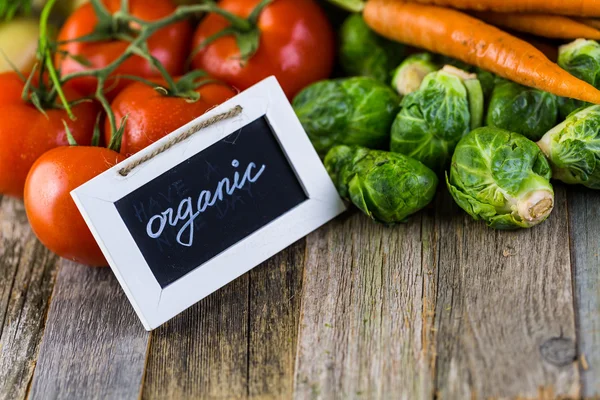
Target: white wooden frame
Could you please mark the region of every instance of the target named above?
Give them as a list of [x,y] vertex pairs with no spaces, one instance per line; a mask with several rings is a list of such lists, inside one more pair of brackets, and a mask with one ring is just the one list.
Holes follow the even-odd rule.
[[[73,191],[71,194],[118,280],[146,329],[152,330],[319,227],[344,211],[345,207],[325,169],[281,88],[274,77],[270,77],[219,106]],[[221,253],[163,289],[154,276],[113,203],[194,155],[262,116],[265,116],[307,195],[307,200]],[[117,171],[136,159],[153,150],[198,122],[229,110],[239,104],[244,108],[239,116],[219,123],[203,130],[136,168],[125,178]]]

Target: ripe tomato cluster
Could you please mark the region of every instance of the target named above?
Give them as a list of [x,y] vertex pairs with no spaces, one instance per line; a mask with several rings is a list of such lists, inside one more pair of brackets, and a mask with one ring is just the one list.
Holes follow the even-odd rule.
[[[135,54],[123,59],[145,21],[162,21],[175,15],[177,9],[171,0],[128,0],[128,10],[122,10],[121,0],[102,0],[103,10],[88,3],[78,8],[67,18],[58,35],[56,50],[52,52],[49,62],[66,82],[57,89],[46,83],[53,77],[49,72],[31,73],[37,78],[26,81],[20,72],[0,73],[0,169],[0,194],[23,198],[32,229],[46,246],[60,256],[89,265],[107,265],[105,260],[70,196],[72,190],[250,86],[274,74],[290,99],[307,84],[329,77],[333,66],[334,36],[326,17],[314,0],[274,0],[269,3],[259,0],[222,0],[216,5],[233,17],[227,18],[221,13],[208,12],[194,28],[191,18],[179,18],[155,31]],[[241,53],[239,36],[219,34],[231,26],[233,21],[250,21],[239,35],[257,39],[251,54]],[[85,73],[103,69],[111,71],[102,91],[96,77]],[[114,121],[120,121],[127,119],[118,132],[114,132]],[[43,102],[38,94],[45,89],[49,92],[41,98],[55,100]],[[120,20],[119,15],[126,11],[131,18]],[[252,13],[259,5],[261,9],[259,16]],[[200,69],[208,74],[193,73]],[[64,106],[64,99],[72,106]]]

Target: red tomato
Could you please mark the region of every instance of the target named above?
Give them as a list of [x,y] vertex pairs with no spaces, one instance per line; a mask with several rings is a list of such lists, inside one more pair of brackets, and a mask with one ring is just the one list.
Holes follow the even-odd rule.
[[[158,31],[147,41],[151,54],[159,60],[170,74],[177,75],[182,73],[184,65],[188,56],[192,34],[192,28],[189,22],[184,21],[168,26]],[[87,59],[91,64],[91,68],[97,68],[105,67],[120,56],[128,46],[128,42],[117,40],[105,40],[94,42],[73,42],[62,45],[60,49]],[[69,17],[59,33],[58,41],[72,40],[92,33],[96,27],[98,21],[91,4],[87,3],[80,7]],[[147,21],[153,21],[174,13],[175,7],[170,0],[129,0],[129,11],[134,16]],[[115,74],[126,74],[144,77],[154,77],[160,75],[158,71],[151,66],[149,62],[138,56],[133,56],[116,69]],[[56,62],[64,74],[90,69],[72,58],[57,54]],[[79,78],[74,81],[80,91],[86,95],[93,95],[96,89],[96,78]],[[113,87],[108,96],[112,98],[131,81],[121,80],[117,82],[107,82],[106,87]],[[104,4],[112,14],[120,9],[120,0],[103,0]]]
[[[90,145],[97,116],[100,111],[96,103],[88,102],[73,106],[73,112],[77,119],[73,122],[64,110],[56,109],[46,110],[47,116],[43,114],[31,104],[23,101],[21,97],[24,85],[16,73],[0,73],[0,131],[0,193],[17,197],[22,197],[26,177],[31,167],[37,158],[52,148],[68,145],[66,132],[63,121],[67,122],[69,128],[75,139],[80,145]],[[68,99],[73,100],[82,96],[68,87],[63,88]]]
[[92,266],[103,266],[107,263],[84,220],[70,195],[71,191],[123,160],[123,156],[109,149],[97,147],[74,146],[56,148],[46,153],[39,158],[31,169],[26,182],[24,199],[26,212],[32,228],[39,239],[46,247],[61,257]]
[[[193,67],[207,71],[211,75],[224,81],[241,90],[245,89],[271,75],[275,75],[289,98],[293,97],[297,92],[309,84],[329,77],[334,62],[334,33],[325,15],[314,0],[276,0],[264,9],[258,21],[258,28],[261,33],[259,50],[243,65],[239,59],[239,49],[234,37],[226,36],[218,39],[208,45],[194,57]],[[200,23],[194,37],[194,48],[198,48],[209,37],[230,25],[222,16],[211,14]],[[235,15],[246,18],[261,0],[221,0],[218,4],[221,8]]]
[[[201,96],[198,101],[191,103],[181,97],[168,97],[160,93],[149,86],[142,83],[136,82],[125,88],[113,102],[111,106],[118,122],[123,116],[128,115],[127,121],[121,145],[121,154],[129,156],[139,151],[203,114],[208,110],[218,105],[237,94],[234,90],[224,84],[210,83],[202,86],[196,90]],[[111,133],[110,125],[107,120],[105,128],[106,143],[110,143]]]

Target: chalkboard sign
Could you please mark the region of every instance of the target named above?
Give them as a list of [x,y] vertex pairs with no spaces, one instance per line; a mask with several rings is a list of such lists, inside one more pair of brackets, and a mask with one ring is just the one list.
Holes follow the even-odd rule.
[[165,287],[237,242],[308,199],[283,151],[277,142],[265,117],[261,117],[190,158],[114,203],[161,287]]
[[73,198],[145,328],[153,329],[298,240],[344,211],[345,207],[319,158],[276,79],[271,77],[240,94],[73,191]]

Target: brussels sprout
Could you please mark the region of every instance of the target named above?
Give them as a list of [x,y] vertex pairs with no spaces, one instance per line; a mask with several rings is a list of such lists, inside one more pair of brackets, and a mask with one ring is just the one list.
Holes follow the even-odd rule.
[[487,125],[519,133],[534,141],[538,140],[551,128],[556,125],[558,117],[557,97],[552,94],[535,89],[526,87],[503,79],[498,79],[494,88],[488,109],[486,121]]
[[404,52],[404,47],[402,44],[388,40],[378,35],[368,27],[360,14],[352,14],[346,19],[341,28],[340,33],[340,60],[343,70],[349,75],[368,76],[385,83],[389,82],[393,68],[397,66],[403,58]]
[[397,116],[392,127],[391,140],[391,150],[415,158],[439,173],[445,168],[458,141],[473,128],[481,125],[483,110],[483,96],[481,87],[474,74],[469,74],[451,67],[446,66],[442,70],[429,74],[423,81],[419,90],[408,95],[402,100],[400,112]]
[[434,197],[438,183],[438,179],[434,172],[421,163],[413,159],[402,155],[355,146],[350,147],[342,145],[331,149],[325,159],[325,165],[341,196],[349,200],[367,215],[376,220],[388,224],[403,222],[408,217],[428,205]]
[[580,184],[593,189],[600,189],[600,106],[595,105],[584,109],[572,115],[565,121],[552,129],[539,141],[538,145],[551,162],[554,178],[569,184]]
[[433,61],[433,55],[428,53],[420,53],[409,56],[404,60],[396,70],[392,79],[392,85],[400,95],[404,96],[409,94],[418,90],[424,78],[430,73],[437,71],[439,68]]
[[479,68],[474,69],[480,82],[482,89],[484,97],[488,103],[492,94],[496,81],[496,77],[493,73],[483,70]]
[[536,144],[518,133],[513,133],[497,128],[485,127],[474,130],[463,138],[456,147],[450,171],[450,176],[446,178],[448,187],[457,204],[476,220],[482,219],[490,226],[497,229],[529,228],[542,222],[548,217],[554,207],[554,192],[550,183],[551,171],[550,165]]
[[399,109],[400,97],[389,87],[372,78],[362,77],[349,78],[317,82],[309,86],[300,92],[293,101],[293,106],[298,116],[317,152],[324,156],[331,147],[338,144],[359,145],[371,148],[383,149],[389,142],[389,136],[390,128]]
[[[574,76],[600,89],[600,45],[596,41],[579,39],[559,48],[558,65]],[[560,114],[563,119],[578,109],[588,106],[592,104],[577,100],[565,98],[559,102],[560,110]]]

